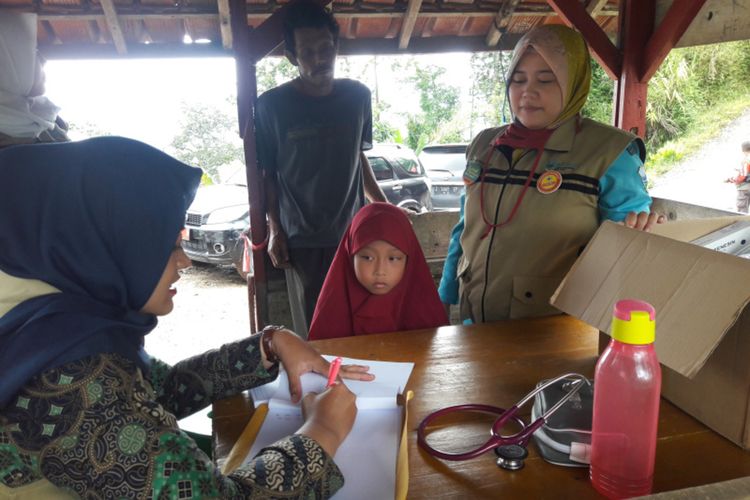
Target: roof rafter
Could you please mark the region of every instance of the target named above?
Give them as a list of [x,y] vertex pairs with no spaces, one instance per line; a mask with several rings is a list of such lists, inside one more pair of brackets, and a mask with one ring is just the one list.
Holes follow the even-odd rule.
[[602,11],[607,4],[607,0],[591,0],[586,8],[586,10],[592,18],[598,16],[600,16]]
[[401,32],[399,36],[399,49],[407,49],[414,27],[422,5],[422,0],[408,0],[408,6],[403,18]]
[[706,0],[694,0],[690,2],[673,2],[662,21],[651,36],[644,50],[640,81],[647,82],[653,76],[669,53],[680,39],[703,6]]
[[106,23],[113,40],[116,49],[118,54],[127,54],[127,45],[119,22],[113,0],[100,0]]
[[594,57],[613,80],[619,79],[622,67],[622,55],[620,51],[609,39],[605,33],[577,0],[547,0],[548,3],[567,24],[574,27],[583,33],[593,53]]
[[492,47],[496,46],[505,32],[510,22],[510,20],[517,8],[521,0],[505,0],[502,6],[495,16],[493,23],[487,34],[486,41],[487,46]]
[[220,32],[222,41],[222,46],[229,51],[232,48],[233,40],[232,32],[230,22],[230,17],[229,0],[217,0],[218,8],[218,20],[220,28]]

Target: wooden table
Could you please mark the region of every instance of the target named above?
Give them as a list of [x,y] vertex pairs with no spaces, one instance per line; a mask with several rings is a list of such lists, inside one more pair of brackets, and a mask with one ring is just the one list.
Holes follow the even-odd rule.
[[[366,359],[416,362],[407,388],[416,392],[410,405],[409,428],[409,498],[597,498],[597,494],[590,484],[587,469],[556,466],[543,461],[533,445],[529,445],[529,455],[524,469],[514,472],[499,469],[491,452],[475,459],[461,462],[444,462],[428,455],[416,445],[416,429],[423,418],[436,409],[460,403],[483,403],[505,407],[513,404],[542,380],[568,372],[577,372],[592,377],[597,356],[599,336],[598,331],[570,317],[558,316],[542,319],[511,321],[480,325],[446,327],[415,332],[384,334],[314,342],[315,346],[323,353]],[[654,493],[706,484],[750,475],[750,454],[712,431],[662,398],[659,424]],[[217,457],[225,457],[250,416],[252,406],[247,399],[239,397],[217,403],[214,408],[214,432]]]

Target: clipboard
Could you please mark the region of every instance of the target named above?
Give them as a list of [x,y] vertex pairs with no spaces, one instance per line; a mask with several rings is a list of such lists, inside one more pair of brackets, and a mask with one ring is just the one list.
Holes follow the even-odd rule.
[[[396,479],[394,495],[394,499],[403,500],[407,498],[409,479],[408,454],[408,406],[415,393],[410,390],[397,396],[397,405],[403,408],[401,415],[401,427],[396,464]],[[257,407],[250,420],[229,453],[221,470],[224,475],[229,474],[242,464],[255,441],[262,425],[268,413],[268,405],[264,403]]]

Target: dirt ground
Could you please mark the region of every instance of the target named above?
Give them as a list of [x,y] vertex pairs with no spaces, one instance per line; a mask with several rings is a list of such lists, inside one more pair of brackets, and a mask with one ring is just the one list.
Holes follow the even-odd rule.
[[[177,293],[174,300],[175,307],[172,313],[160,319],[157,327],[146,336],[145,348],[149,354],[171,364],[249,335],[249,325],[246,287],[233,268],[197,265],[181,272],[181,279],[176,283]],[[180,425],[183,429],[204,434],[211,434],[211,422],[208,416],[210,407],[180,421]]]
[[728,126],[713,140],[708,143],[696,154],[686,159],[668,173],[653,181],[653,186],[650,193],[654,196],[725,210],[735,210],[736,190],[733,184],[723,182],[725,178],[729,177],[740,164],[742,142],[750,140],[750,108],[743,115]]
[[146,336],[146,349],[151,355],[173,364],[180,360],[241,338],[249,334],[249,323],[246,287],[233,268],[196,265],[181,272],[181,278],[176,284],[177,294],[174,299],[175,307],[172,313],[160,319],[157,328]]

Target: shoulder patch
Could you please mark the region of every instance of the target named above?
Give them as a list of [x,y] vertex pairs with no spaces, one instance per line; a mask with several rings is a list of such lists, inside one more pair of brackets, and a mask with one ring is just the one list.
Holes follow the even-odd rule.
[[646,168],[642,165],[641,165],[638,172],[641,179],[645,187],[648,187],[648,181],[645,169]]
[[464,184],[469,185],[475,183],[479,178],[481,174],[483,167],[482,163],[476,160],[469,160],[463,175]]

